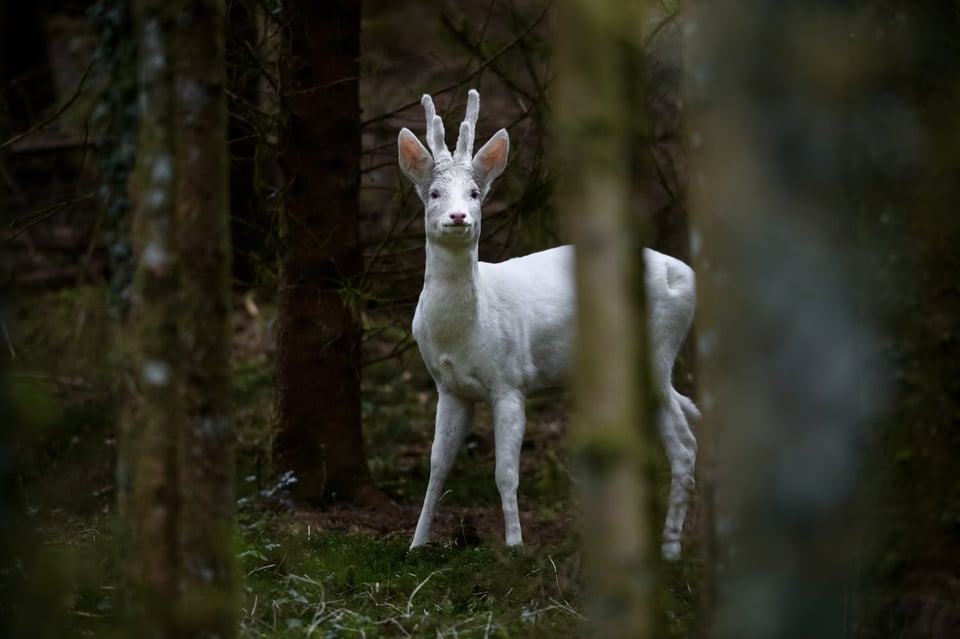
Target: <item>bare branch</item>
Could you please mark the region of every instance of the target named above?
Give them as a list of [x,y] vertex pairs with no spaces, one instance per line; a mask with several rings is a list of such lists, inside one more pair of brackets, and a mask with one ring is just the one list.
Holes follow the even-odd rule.
[[43,129],[55,121],[60,117],[73,105],[83,92],[83,87],[91,69],[95,63],[92,60],[84,71],[74,92],[71,96],[52,116],[29,128],[22,132],[15,135],[0,145],[0,150],[4,149],[24,138]]

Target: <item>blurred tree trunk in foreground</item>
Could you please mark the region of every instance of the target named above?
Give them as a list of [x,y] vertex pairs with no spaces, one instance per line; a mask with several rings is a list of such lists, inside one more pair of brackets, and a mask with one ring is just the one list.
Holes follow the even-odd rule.
[[189,632],[225,638],[235,632],[237,609],[236,578],[233,553],[234,473],[234,438],[230,413],[231,279],[230,221],[225,60],[225,10],[223,0],[185,1],[175,18],[177,26],[174,36],[176,67],[176,141],[177,227],[180,259],[180,341],[183,346],[183,383],[184,421],[181,428],[179,474],[181,495],[180,558],[184,623]]
[[315,504],[334,499],[361,499],[372,494],[361,429],[360,398],[360,296],[353,290],[363,270],[359,231],[360,114],[358,93],[360,16],[360,0],[338,0],[329,4],[298,0],[285,5],[289,50],[281,61],[281,98],[287,110],[287,124],[281,140],[280,161],[284,174],[285,210],[281,224],[280,325],[277,346],[276,412],[273,427],[273,465],[276,473],[294,472],[297,482],[291,488],[296,499]]
[[233,439],[228,402],[230,324],[226,132],[223,35],[224,8],[221,0],[182,2],[142,0],[135,6],[140,42],[139,71],[141,122],[134,190],[136,203],[133,237],[137,260],[130,349],[139,393],[132,420],[122,430],[127,458],[120,460],[120,482],[128,476],[132,488],[123,507],[127,525],[127,563],[138,594],[139,613],[156,637],[230,637],[236,633],[236,580],[231,549],[233,504]]
[[563,177],[557,197],[576,244],[577,328],[578,341],[574,368],[577,414],[573,432],[582,469],[582,494],[586,569],[595,637],[656,637],[655,582],[656,549],[649,463],[655,456],[646,342],[642,249],[649,234],[650,216],[638,175],[649,148],[641,58],[642,3],[602,2],[568,0],[560,5],[558,38],[557,123]]
[[137,265],[131,311],[133,371],[138,384],[137,406],[126,417],[121,434],[127,441],[120,445],[129,458],[119,460],[120,483],[129,474],[131,487],[129,497],[120,504],[127,521],[127,558],[134,585],[139,587],[149,621],[158,623],[158,636],[173,636],[177,585],[179,492],[177,462],[179,431],[184,415],[179,383],[182,376],[181,349],[178,332],[179,256],[176,247],[175,121],[172,28],[174,7],[160,0],[142,0],[135,9],[140,38],[139,73],[141,116],[138,156],[133,180],[136,203],[133,236]]
[[867,2],[852,10],[808,0],[743,2],[691,2],[685,33],[694,265],[698,274],[698,358],[700,405],[704,412],[701,457],[711,512],[705,527],[712,551],[706,558],[709,636],[731,639],[888,636],[949,637],[960,625],[958,570],[960,503],[955,465],[960,409],[960,358],[956,328],[960,323],[960,264],[956,259],[960,230],[960,143],[954,118],[958,105],[958,15],[933,3]]

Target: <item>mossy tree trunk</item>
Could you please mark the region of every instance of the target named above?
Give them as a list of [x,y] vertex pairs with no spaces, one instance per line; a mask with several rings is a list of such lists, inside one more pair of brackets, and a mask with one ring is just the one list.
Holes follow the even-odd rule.
[[[697,323],[700,406],[704,409],[701,433],[701,481],[706,490],[706,623],[711,637],[841,637],[843,632],[844,580],[850,568],[846,514],[852,506],[854,478],[862,461],[859,448],[875,416],[877,376],[869,356],[877,329],[862,312],[862,292],[852,213],[842,189],[867,194],[870,185],[850,172],[862,150],[849,128],[866,84],[856,60],[862,53],[843,12],[818,12],[802,0],[753,3],[721,2],[692,4],[687,26],[689,146],[692,152],[691,195],[699,299]],[[838,66],[819,56],[826,49],[850,63]],[[810,46],[792,46],[810,37]]]
[[583,515],[588,582],[593,599],[590,613],[598,637],[655,637],[654,581],[654,522],[648,460],[652,459],[652,406],[646,350],[642,248],[646,242],[650,222],[638,173],[648,148],[639,33],[642,27],[643,4],[614,1],[568,0],[559,7],[557,117],[563,177],[558,197],[577,246],[576,272],[578,341],[575,364],[576,417],[573,431],[583,472]]
[[960,55],[956,12],[937,3],[861,3],[856,7],[784,0],[749,3],[718,0],[692,2],[686,29],[691,200],[698,285],[699,383],[703,421],[700,459],[715,461],[715,517],[704,522],[717,547],[706,559],[712,606],[707,622],[713,637],[952,637],[960,621],[956,584],[960,490],[955,469],[960,408],[960,347],[954,329],[960,322],[960,264],[957,260],[960,147],[956,133]]
[[223,0],[192,0],[179,6],[173,38],[176,63],[176,221],[180,270],[179,333],[183,356],[182,387],[184,411],[178,460],[181,501],[179,531],[183,624],[195,636],[226,637],[235,633],[238,604],[233,542],[234,522],[234,445],[229,396],[231,329],[231,269],[225,56],[225,10]]
[[865,287],[878,302],[872,312],[885,322],[885,339],[877,348],[883,357],[887,383],[882,403],[888,410],[870,465],[865,465],[858,506],[856,573],[850,579],[853,621],[863,635],[947,639],[956,635],[960,624],[960,479],[957,468],[960,444],[960,148],[957,114],[960,110],[960,9],[956,3],[918,2],[891,5],[877,1],[874,15],[857,26],[857,35],[871,33],[874,48],[861,58],[872,61],[886,54],[885,63],[873,73],[855,122],[870,118],[872,126],[856,174],[871,189],[854,200],[858,243],[868,263]]
[[[140,0],[135,7],[140,46],[139,71],[140,134],[133,186],[136,202],[133,233],[137,269],[131,316],[130,348],[137,391],[135,405],[121,431],[123,441],[118,477],[126,526],[126,559],[137,596],[135,614],[162,637],[230,637],[236,634],[236,576],[233,565],[233,438],[229,410],[229,369],[230,311],[225,90],[224,85],[224,8],[221,0],[179,1]],[[129,481],[128,495],[122,485]]]
[[292,470],[298,480],[292,487],[295,498],[310,503],[363,497],[370,484],[362,436],[360,410],[360,349],[361,331],[359,297],[352,287],[358,283],[363,267],[359,235],[359,176],[360,146],[358,80],[360,5],[359,0],[338,0],[326,3],[299,0],[286,4],[288,51],[281,61],[281,98],[288,115],[279,155],[286,188],[281,234],[280,324],[277,347],[277,371],[272,463],[277,474]]
[[122,485],[129,476],[130,491],[120,504],[126,520],[127,563],[138,595],[136,602],[163,636],[174,635],[179,555],[176,529],[181,504],[177,467],[179,432],[184,416],[179,381],[182,375],[182,345],[178,335],[180,267],[176,243],[177,231],[175,170],[176,138],[172,33],[174,7],[162,0],[143,0],[136,6],[136,24],[140,38],[139,67],[140,132],[133,190],[136,198],[133,235],[137,264],[134,280],[134,298],[130,311],[133,376],[137,385],[135,405],[121,429],[121,447],[126,457],[119,460],[118,477]]

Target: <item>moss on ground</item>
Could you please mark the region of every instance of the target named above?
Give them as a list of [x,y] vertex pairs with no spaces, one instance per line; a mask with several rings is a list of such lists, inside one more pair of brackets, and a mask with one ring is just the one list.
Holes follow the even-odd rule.
[[[256,317],[239,308],[235,317],[235,358],[231,381],[237,439],[239,511],[238,565],[242,572],[242,637],[580,637],[586,633],[579,553],[565,436],[566,396],[534,398],[528,407],[528,435],[522,459],[520,501],[527,514],[524,551],[504,549],[494,469],[492,426],[488,410],[478,410],[475,428],[448,482],[436,528],[438,544],[409,553],[407,547],[428,476],[436,392],[415,350],[365,368],[363,416],[368,458],[375,481],[398,504],[395,513],[342,511],[332,520],[328,513],[292,511],[283,500],[283,483],[270,479],[267,432],[273,395],[268,306]],[[19,310],[12,343],[18,352],[12,371],[21,468],[19,494],[26,516],[17,525],[24,531],[0,582],[0,617],[17,621],[35,637],[129,637],[136,633],[120,615],[124,594],[119,577],[114,526],[115,423],[118,419],[122,363],[106,290],[92,288],[35,297]],[[696,637],[698,563],[686,560],[664,567],[661,578],[667,637]],[[696,557],[696,548],[688,545],[685,557]],[[664,499],[668,472],[662,473]]]
[[242,558],[246,576],[242,629],[245,637],[361,636],[470,637],[580,637],[583,633],[577,586],[568,576],[577,558],[568,548],[545,548],[525,553],[494,547],[433,546],[408,552],[406,540],[373,540],[349,533],[308,531],[303,525],[293,525],[264,535],[260,529]]

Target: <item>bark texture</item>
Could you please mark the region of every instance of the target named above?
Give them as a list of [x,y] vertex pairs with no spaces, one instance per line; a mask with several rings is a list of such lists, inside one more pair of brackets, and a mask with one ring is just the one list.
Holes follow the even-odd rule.
[[225,86],[225,20],[223,0],[185,1],[175,17],[176,95],[177,238],[180,257],[180,340],[183,350],[183,376],[181,380],[184,410],[179,451],[179,484],[181,495],[181,513],[179,522],[181,610],[184,626],[195,636],[225,637],[235,633],[238,599],[233,545],[234,481],[234,444],[229,399],[231,250],[228,193],[227,116]]
[[712,460],[713,472],[700,473],[715,498],[705,528],[716,544],[706,559],[711,610],[704,623],[712,637],[950,637],[960,624],[957,581],[960,492],[955,469],[960,407],[960,350],[954,329],[960,321],[960,265],[957,261],[960,146],[956,132],[958,48],[956,11],[932,3],[867,2],[852,6],[792,1],[741,2],[718,0],[689,3],[687,79],[694,256],[700,290],[698,360],[703,421],[701,460]]
[[136,206],[133,231],[137,269],[131,316],[130,349],[137,392],[134,408],[125,415],[118,472],[120,507],[126,522],[125,546],[129,575],[137,593],[134,612],[157,637],[228,637],[236,635],[238,605],[232,547],[233,523],[233,437],[229,409],[229,368],[230,312],[226,132],[224,85],[224,8],[221,0],[167,2],[143,0],[135,6],[140,45],[139,70],[140,135],[134,183]]
[[136,405],[122,427],[124,455],[118,469],[119,484],[125,484],[129,476],[129,497],[120,503],[127,519],[128,563],[146,615],[158,624],[159,637],[174,634],[178,563],[177,523],[180,509],[177,469],[179,430],[184,416],[178,381],[181,375],[181,345],[178,332],[179,298],[179,261],[176,249],[175,116],[173,78],[172,7],[163,1],[143,0],[135,9],[140,40],[139,90],[141,126],[134,189],[137,200],[132,238],[139,258],[134,282],[135,294],[131,309],[133,372],[137,385]]
[[586,573],[593,596],[591,613],[597,637],[655,637],[654,591],[654,521],[648,471],[653,430],[646,351],[642,252],[649,220],[637,172],[645,152],[641,54],[634,36],[640,31],[642,11],[638,4],[568,0],[559,11],[557,117],[563,177],[558,197],[577,246],[577,344],[575,374],[577,415],[574,432],[582,465]]
[[291,487],[295,497],[308,503],[357,498],[369,484],[361,427],[360,404],[360,347],[361,333],[359,297],[353,289],[362,271],[358,209],[360,152],[358,78],[360,3],[356,0],[322,3],[300,0],[287,5],[289,50],[281,62],[282,99],[288,114],[280,161],[287,186],[281,240],[280,326],[277,349],[276,411],[273,434],[273,463],[276,473],[293,471],[298,481]]

